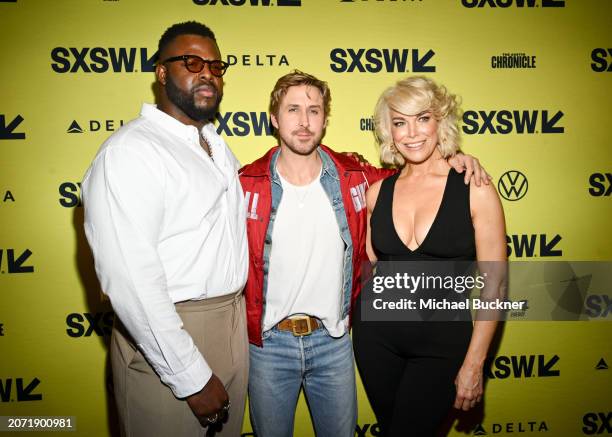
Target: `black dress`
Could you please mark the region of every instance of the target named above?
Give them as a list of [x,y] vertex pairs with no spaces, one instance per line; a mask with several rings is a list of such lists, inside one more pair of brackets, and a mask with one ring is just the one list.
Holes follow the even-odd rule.
[[[360,304],[355,306],[353,336],[356,360],[365,389],[384,436],[433,436],[450,409],[456,395],[454,381],[465,357],[472,333],[472,321],[378,322],[362,321]],[[451,169],[448,176],[440,207],[429,231],[422,243],[417,249],[411,250],[402,242],[396,231],[392,217],[393,190],[399,174],[393,175],[383,181],[370,221],[372,245],[380,264],[385,261],[474,261],[476,256],[475,237],[470,213],[469,188],[463,182],[463,176]]]

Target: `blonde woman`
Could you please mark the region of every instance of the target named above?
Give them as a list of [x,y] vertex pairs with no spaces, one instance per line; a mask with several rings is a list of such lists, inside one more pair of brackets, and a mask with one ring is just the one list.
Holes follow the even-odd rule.
[[[365,195],[369,219],[367,250],[370,261],[506,261],[504,216],[498,196],[492,185],[464,185],[462,176],[449,166],[447,159],[459,150],[459,110],[456,97],[426,77],[408,77],[387,90],[380,97],[375,110],[376,134],[381,145],[381,161],[401,168],[400,172],[372,185]],[[367,394],[384,436],[433,436],[451,407],[468,410],[481,400],[483,393],[483,364],[496,327],[496,321],[469,321],[415,322],[364,322],[356,310],[353,336],[356,359]]]

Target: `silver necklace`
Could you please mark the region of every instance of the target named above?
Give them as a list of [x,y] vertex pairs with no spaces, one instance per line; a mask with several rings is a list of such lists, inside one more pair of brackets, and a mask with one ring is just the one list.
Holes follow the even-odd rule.
[[313,188],[320,178],[320,171],[318,176],[314,179],[306,186],[297,186],[289,182],[286,178],[282,177],[279,171],[279,175],[285,183],[285,185],[289,186],[291,190],[294,194],[298,201],[298,208],[303,209],[306,201],[309,195]]
[[[201,132],[200,136],[202,140],[206,145],[208,147],[204,148],[203,149],[208,152],[207,153],[210,159],[214,161],[212,148],[210,144],[206,139],[202,133]],[[207,148],[208,150],[205,149]]]

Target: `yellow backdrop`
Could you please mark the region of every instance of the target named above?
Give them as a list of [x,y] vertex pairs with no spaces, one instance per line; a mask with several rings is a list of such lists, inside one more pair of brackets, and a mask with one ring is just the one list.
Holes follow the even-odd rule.
[[[508,200],[504,200],[511,260],[612,260],[611,215],[612,156],[609,132],[612,95],[612,2],[597,0],[59,0],[0,0],[0,209],[2,216],[0,239],[0,415],[75,415],[78,436],[106,436],[112,433],[114,418],[106,387],[107,351],[112,314],[101,295],[82,228],[79,182],[102,141],[121,124],[137,116],[142,102],[153,102],[152,60],[160,34],[171,24],[187,20],[203,21],[215,31],[223,56],[234,65],[228,70],[219,126],[223,135],[243,164],[252,161],[274,144],[266,112],[269,93],[276,79],[295,67],[329,81],[333,96],[331,118],[324,142],[338,150],[356,151],[377,163],[370,118],[377,97],[385,87],[413,72],[430,76],[464,98],[463,150],[480,158]],[[589,322],[507,322],[496,350],[483,407],[469,415],[457,415],[448,425],[449,435],[530,435],[573,436],[611,433],[610,357],[610,289],[587,290],[600,304]],[[374,417],[359,384],[359,436],[377,436]],[[301,400],[296,419],[296,436],[313,435],[306,405]],[[244,432],[250,436],[251,428],[245,419]]]

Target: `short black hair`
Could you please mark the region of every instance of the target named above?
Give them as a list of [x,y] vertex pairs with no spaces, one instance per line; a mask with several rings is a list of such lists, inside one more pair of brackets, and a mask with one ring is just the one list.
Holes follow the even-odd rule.
[[158,44],[158,57],[167,46],[177,37],[183,35],[196,35],[211,39],[216,42],[215,36],[212,30],[204,24],[194,21],[188,21],[186,22],[178,23],[173,25],[166,30],[161,37]]

